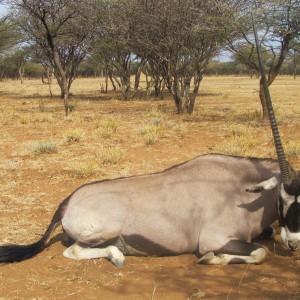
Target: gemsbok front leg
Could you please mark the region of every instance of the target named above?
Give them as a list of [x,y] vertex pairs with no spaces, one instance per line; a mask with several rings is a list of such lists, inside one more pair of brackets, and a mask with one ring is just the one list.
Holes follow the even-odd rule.
[[226,265],[229,264],[260,264],[264,262],[266,258],[267,254],[263,248],[258,245],[253,244],[242,241],[232,240],[227,244],[219,250],[215,252],[210,252],[201,257],[198,261],[199,264]]

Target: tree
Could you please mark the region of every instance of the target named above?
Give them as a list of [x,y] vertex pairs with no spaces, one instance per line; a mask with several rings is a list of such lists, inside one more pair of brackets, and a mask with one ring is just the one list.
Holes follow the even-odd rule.
[[[18,43],[20,39],[20,35],[16,29],[17,29],[16,25],[8,15],[7,16],[1,17],[0,18],[0,54],[3,54],[4,52],[12,47]],[[4,1],[0,1],[1,4]]]
[[[130,99],[136,93],[139,81],[139,78],[144,60],[136,55],[133,36],[136,29],[136,22],[131,12],[132,7],[129,0],[97,0],[95,10],[100,17],[96,20],[94,20],[95,25],[98,29],[97,36],[94,41],[91,48],[91,55],[96,59],[104,66],[105,66],[106,76],[110,78],[114,85],[114,81],[118,84],[124,99]],[[136,73],[134,89],[132,89],[130,78],[132,74],[132,67],[133,63],[139,65],[135,69]]]
[[[113,32],[115,30],[111,30],[104,33],[101,37],[97,39],[97,45],[93,49],[92,56],[103,65],[105,70],[106,75],[111,79],[112,83],[114,79],[116,83],[117,83],[122,93],[124,99],[129,99],[131,96],[130,68],[132,61],[131,53],[131,49],[126,44],[122,42],[122,38],[117,34]],[[120,78],[120,81],[117,79]]]
[[47,0],[43,1],[35,0],[11,0],[10,2],[15,13],[16,19],[20,28],[26,34],[28,41],[38,46],[43,54],[48,60],[54,70],[54,74],[61,89],[61,96],[64,100],[65,115],[68,115],[69,107],[68,103],[69,99],[69,91],[72,83],[75,78],[79,65],[86,55],[87,51],[87,39],[89,34],[88,25],[88,19],[84,12],[84,6],[85,4],[83,0]]
[[[256,48],[252,47],[251,45],[245,44],[241,44],[237,46],[237,51],[233,53],[232,57],[235,63],[244,65],[244,68],[249,72],[251,77],[252,77],[254,71],[257,74],[256,66],[258,65],[258,61]],[[263,47],[261,47],[262,55],[262,59],[264,63],[264,65],[269,65],[269,63],[272,58],[270,53]]]
[[136,20],[136,24],[133,39],[135,47],[135,53],[140,51],[150,65],[158,67],[163,73],[161,75],[165,78],[166,85],[171,92],[175,102],[178,113],[192,113],[194,108],[195,100],[205,71],[209,62],[225,44],[225,38],[230,39],[235,36],[230,24],[235,18],[235,12],[238,1],[223,1],[215,0],[211,1],[197,0],[176,1],[164,0],[134,0],[130,2],[132,19]]
[[[167,61],[163,59],[159,56],[152,53],[152,55],[146,52],[146,63],[143,69],[144,74],[146,75],[147,87],[147,95],[149,95],[151,91],[150,90],[152,86],[154,89],[154,94],[155,98],[159,98],[159,94],[163,99],[163,90],[166,84],[168,76],[168,65]],[[148,79],[149,75],[151,77],[150,82]],[[168,85],[170,91],[170,85]]]
[[[42,82],[48,84],[50,96],[53,97],[52,89],[51,87],[53,80],[54,71],[53,68],[53,64],[52,64],[50,59],[45,55],[44,51],[42,51],[38,45],[33,45],[32,48],[34,51],[33,56],[32,58],[35,63],[39,64],[43,67],[44,71],[42,75]],[[46,81],[45,79],[46,77]]]
[[23,80],[25,71],[25,66],[29,59],[32,51],[32,49],[28,47],[24,47],[14,51],[14,52],[10,58],[13,63],[16,66],[20,80],[21,80],[21,84],[23,84]]
[[[238,41],[230,42],[228,47],[230,51],[252,70],[259,71],[259,66],[257,60],[256,49],[252,31],[249,12],[253,11],[258,26],[261,46],[268,54],[264,54],[268,58],[265,64],[268,84],[270,86],[276,78],[279,73],[288,52],[292,46],[292,42],[298,35],[300,31],[300,0],[252,0],[246,2],[241,17],[242,22],[239,22],[237,29],[240,31],[241,37]],[[268,115],[265,95],[262,80],[260,80],[259,95],[262,107],[263,120],[268,122]],[[245,49],[248,49],[247,55],[242,54]]]
[[293,71],[292,71],[294,78],[295,79],[296,79],[297,73],[297,67],[300,62],[300,38],[299,36],[294,40],[292,41],[290,51],[289,49],[288,57],[292,63],[293,67]]

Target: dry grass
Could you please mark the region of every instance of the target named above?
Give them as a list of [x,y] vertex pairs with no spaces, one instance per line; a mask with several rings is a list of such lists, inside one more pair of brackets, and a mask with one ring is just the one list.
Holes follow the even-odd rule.
[[70,165],[70,169],[74,174],[75,177],[80,178],[89,178],[95,176],[101,176],[102,172],[102,170],[101,165],[97,162],[93,160],[89,160],[91,161],[80,162],[82,161],[74,162],[73,161]]
[[58,147],[56,142],[49,140],[41,140],[43,141],[38,141],[34,144],[33,148],[33,152],[36,154],[44,154],[57,153],[58,151]]
[[118,121],[117,118],[109,116],[110,117],[105,117],[104,119],[98,120],[95,122],[95,126],[97,129],[97,134],[98,132],[100,136],[104,138],[109,139],[117,132],[118,125]]
[[[148,171],[154,171],[192,157],[198,154],[210,152],[220,152],[229,154],[265,157],[274,156],[272,137],[268,126],[262,126],[259,100],[257,95],[258,79],[225,77],[206,77],[203,81],[193,116],[178,116],[174,114],[175,108],[170,94],[165,100],[152,102],[138,101],[122,102],[117,100],[118,94],[99,94],[99,86],[102,79],[77,79],[72,86],[74,110],[67,118],[64,117],[63,102],[57,97],[52,100],[49,96],[48,87],[37,80],[28,80],[22,85],[14,81],[2,82],[0,87],[1,107],[0,115],[2,124],[6,124],[6,130],[1,132],[2,147],[10,149],[4,156],[4,161],[11,161],[0,171],[3,173],[28,167],[26,163],[18,164],[14,163],[14,159],[21,161],[23,157],[32,153],[48,153],[56,152],[55,156],[43,156],[39,167],[59,172],[69,169],[69,165],[78,166],[74,169],[86,169],[91,171],[83,171],[84,178],[99,174],[98,167],[91,166],[114,161],[115,165],[110,171],[104,167],[104,176],[116,177],[122,168],[130,172],[141,173],[146,162]],[[299,166],[299,134],[297,129],[300,112],[298,97],[300,82],[287,77],[280,77],[270,88],[282,132],[288,157]],[[54,94],[59,95],[58,87],[53,85]],[[177,152],[167,158],[163,153]],[[128,162],[135,167],[128,167]],[[32,151],[32,145],[36,145]],[[39,161],[38,157],[33,160]]]
[[140,134],[144,137],[145,144],[148,145],[152,145],[158,141],[162,130],[160,125],[158,125],[150,123],[151,124],[143,124],[139,129]]
[[100,157],[102,164],[106,165],[107,164],[115,164],[120,163],[120,162],[124,157],[124,152],[120,147],[116,146],[112,146],[104,148],[103,148],[100,153]]
[[83,129],[79,128],[71,128],[73,129],[69,129],[64,133],[64,137],[67,144],[78,143],[84,138],[85,133]]

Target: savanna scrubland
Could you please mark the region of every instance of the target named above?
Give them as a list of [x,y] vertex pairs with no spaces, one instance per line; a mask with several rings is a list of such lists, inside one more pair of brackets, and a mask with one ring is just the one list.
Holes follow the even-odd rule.
[[[260,103],[258,95],[258,78],[220,76],[216,77],[205,77],[201,85],[193,115],[177,115],[172,97],[166,92],[162,101],[144,96],[125,102],[117,92],[101,93],[102,78],[76,79],[72,86],[70,104],[71,113],[65,118],[63,103],[59,96],[60,92],[56,85],[51,86],[55,97],[50,98],[48,86],[38,80],[25,80],[23,84],[16,80],[0,81],[0,178],[0,243],[26,243],[37,240],[46,228],[59,203],[81,184],[91,181],[156,172],[204,153],[220,153],[236,155],[276,158],[270,127],[261,122]],[[65,248],[62,230],[58,229],[50,242],[51,246],[34,258],[20,263],[0,265],[0,299],[206,299],[300,299],[300,253],[286,251],[280,242],[276,223],[277,235],[275,240],[259,240],[269,251],[268,260],[261,265],[200,266],[196,264],[197,258],[193,255],[160,258],[150,257],[127,257],[125,267],[118,269],[106,260],[75,261],[64,258],[61,254]],[[276,79],[270,88],[272,98],[287,157],[296,168],[300,169],[300,80],[282,76]]]

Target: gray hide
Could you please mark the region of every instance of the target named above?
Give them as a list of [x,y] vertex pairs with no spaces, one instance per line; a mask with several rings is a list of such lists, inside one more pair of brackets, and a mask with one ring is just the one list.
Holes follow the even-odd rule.
[[220,249],[231,240],[240,240],[249,242],[278,218],[276,207],[277,188],[258,194],[246,193],[246,189],[279,174],[278,162],[267,159],[250,159],[219,155],[204,155],[160,173],[92,183],[83,186],[73,193],[69,198],[62,221],[62,225],[67,234],[74,240],[83,244],[96,246],[110,240],[110,244],[116,245],[124,254],[143,255],[167,255],[194,252],[202,254]]

